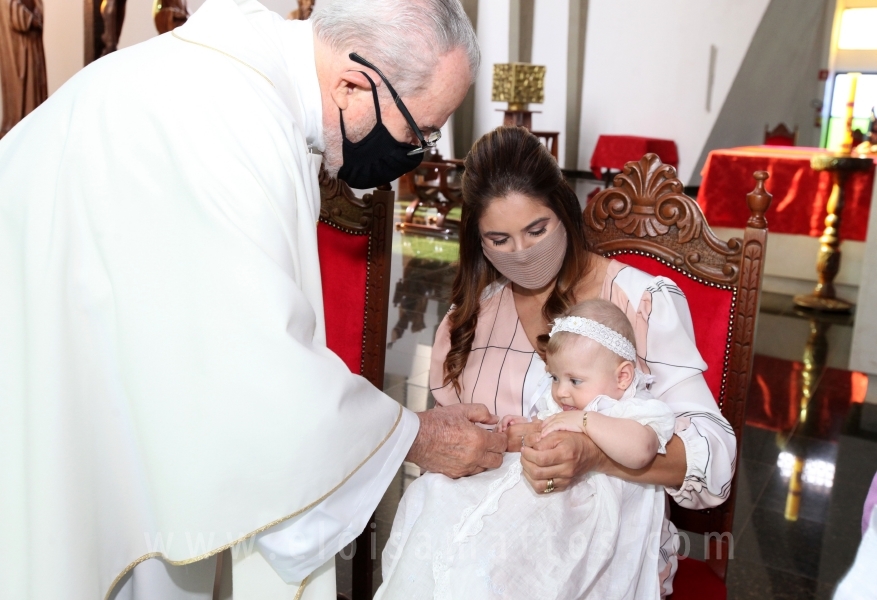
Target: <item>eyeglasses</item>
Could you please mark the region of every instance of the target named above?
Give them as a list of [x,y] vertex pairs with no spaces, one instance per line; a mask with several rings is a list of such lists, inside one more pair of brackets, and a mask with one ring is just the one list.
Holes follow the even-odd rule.
[[396,105],[403,116],[420,142],[421,147],[408,152],[408,155],[414,155],[424,153],[429,148],[434,148],[436,144],[441,137],[441,131],[435,131],[425,136],[421,130],[416,124],[410,113],[393,87],[381,71],[374,65],[356,53],[350,53],[349,58],[353,61],[362,65],[376,72],[386,85]]

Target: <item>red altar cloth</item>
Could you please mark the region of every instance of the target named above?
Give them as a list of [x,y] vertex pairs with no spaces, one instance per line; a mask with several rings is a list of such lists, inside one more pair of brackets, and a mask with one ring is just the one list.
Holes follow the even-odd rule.
[[[832,177],[830,173],[812,171],[809,161],[813,155],[825,152],[824,149],[796,147],[754,146],[711,151],[702,171],[702,181],[697,200],[711,226],[744,227],[749,215],[745,197],[754,188],[753,171],[764,170],[771,175],[765,186],[773,196],[773,201],[766,215],[771,232],[805,235],[819,237],[823,234],[826,206],[832,189]],[[854,173],[847,182],[845,207],[843,212],[840,234],[841,239],[864,241],[866,234],[874,176],[874,168],[868,173]]]
[[656,153],[663,163],[678,167],[678,151],[674,141],[644,137],[623,135],[600,135],[591,158],[591,169],[594,174],[601,176],[604,169],[621,170],[627,162],[639,160],[646,153]]

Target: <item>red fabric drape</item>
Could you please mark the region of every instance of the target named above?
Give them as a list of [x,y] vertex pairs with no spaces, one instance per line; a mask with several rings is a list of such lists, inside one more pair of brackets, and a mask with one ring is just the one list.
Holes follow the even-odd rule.
[[621,170],[627,162],[637,161],[647,153],[656,153],[663,163],[678,167],[678,154],[677,147],[674,141],[645,137],[622,135],[600,135],[591,159],[591,171],[599,176],[604,169]]
[[[819,237],[823,234],[826,207],[832,188],[832,177],[830,173],[813,171],[810,167],[810,157],[826,150],[807,148],[755,146],[712,151],[709,155],[702,171],[702,182],[697,199],[711,226],[741,227],[750,216],[745,197],[754,187],[753,172],[763,170],[771,174],[766,186],[773,195],[773,201],[766,215],[771,232],[804,235]],[[841,239],[864,241],[866,234],[874,176],[874,168],[868,173],[854,173],[846,183],[846,203],[842,218],[840,234]]]

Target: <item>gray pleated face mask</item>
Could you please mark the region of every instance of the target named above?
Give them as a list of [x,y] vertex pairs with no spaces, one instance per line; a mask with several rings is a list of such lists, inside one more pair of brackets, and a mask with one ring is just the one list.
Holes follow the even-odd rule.
[[482,239],[482,248],[485,256],[501,274],[514,283],[526,289],[538,289],[545,286],[555,279],[563,263],[567,246],[567,235],[563,225],[560,221],[556,228],[536,244],[523,250],[508,252],[504,252],[492,247]]

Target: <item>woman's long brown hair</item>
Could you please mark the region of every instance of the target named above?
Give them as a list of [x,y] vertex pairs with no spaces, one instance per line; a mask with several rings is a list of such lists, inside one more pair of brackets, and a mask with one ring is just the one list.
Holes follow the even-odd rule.
[[565,257],[552,291],[543,308],[546,323],[575,304],[575,288],[588,267],[588,249],[580,204],[575,194],[563,177],[557,162],[534,135],[521,127],[501,127],[482,136],[473,146],[466,159],[462,183],[463,203],[460,231],[459,266],[452,289],[453,309],[449,315],[450,347],[444,365],[444,384],[453,383],[455,390],[460,393],[460,379],[472,348],[483,293],[486,287],[502,276],[483,255],[479,223],[486,207],[494,200],[516,192],[543,203],[555,213],[566,228],[568,239]]

